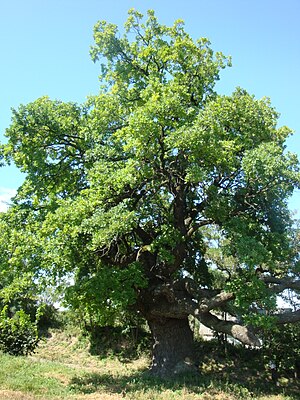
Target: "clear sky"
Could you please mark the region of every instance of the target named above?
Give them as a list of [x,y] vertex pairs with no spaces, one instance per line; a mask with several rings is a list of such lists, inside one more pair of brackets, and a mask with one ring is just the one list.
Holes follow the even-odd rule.
[[[287,149],[296,152],[300,156],[300,120],[299,115],[300,75],[300,0],[124,0],[0,0],[0,141],[5,140],[3,134],[10,123],[11,108],[32,101],[41,96],[48,95],[52,98],[68,101],[84,102],[87,96],[98,92],[99,83],[98,79],[99,65],[93,63],[89,56],[89,49],[93,42],[92,32],[94,24],[99,20],[106,20],[122,27],[127,17],[127,12],[131,7],[145,13],[147,9],[154,9],[160,22],[170,25],[177,19],[183,19],[186,25],[186,29],[195,39],[199,37],[209,37],[214,50],[232,56],[233,67],[222,72],[217,88],[221,94],[230,94],[236,86],[241,86],[257,97],[267,96],[271,98],[272,103],[281,114],[280,125],[287,125],[296,131],[294,135],[287,143]],[[0,210],[2,200],[6,198],[22,183],[23,176],[13,167],[0,168]],[[300,209],[300,192],[296,191],[290,203],[291,209]]]

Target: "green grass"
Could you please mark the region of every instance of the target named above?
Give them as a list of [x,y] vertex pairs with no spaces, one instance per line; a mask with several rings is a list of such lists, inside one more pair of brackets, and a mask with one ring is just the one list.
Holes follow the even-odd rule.
[[274,387],[267,372],[255,370],[255,361],[249,362],[238,358],[228,359],[225,364],[223,358],[214,357],[210,360],[203,358],[200,368],[202,373],[197,377],[187,377],[175,382],[171,381],[163,382],[150,377],[145,373],[149,361],[146,357],[131,361],[123,362],[116,358],[110,357],[102,359],[96,356],[91,356],[88,352],[86,342],[79,340],[78,336],[61,332],[56,332],[46,342],[42,343],[36,355],[29,357],[16,357],[0,353],[0,399],[23,400],[43,399],[90,400],[112,400],[124,398],[130,400],[236,400],[240,399],[267,400],[293,400],[300,399],[298,386],[293,380],[281,379],[279,388]]
[[1,365],[0,380],[0,385],[1,389],[16,391],[20,391],[25,393],[29,393],[33,395],[37,398],[54,398],[62,398],[70,393],[68,386],[63,383],[69,380],[73,379],[75,372],[74,368],[71,368],[59,363],[48,361],[47,362],[39,361],[33,361],[32,359],[23,357],[15,357],[8,355],[2,354],[0,358]]

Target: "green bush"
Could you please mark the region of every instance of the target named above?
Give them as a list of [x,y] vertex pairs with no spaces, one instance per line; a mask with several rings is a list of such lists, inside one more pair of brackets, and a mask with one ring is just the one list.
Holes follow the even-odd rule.
[[274,362],[279,372],[297,370],[297,374],[299,374],[300,352],[300,322],[290,324],[286,324],[281,326],[277,326],[272,329],[265,332],[263,338],[263,353],[267,364],[270,361]]
[[8,316],[8,307],[5,305],[0,314],[0,349],[4,352],[13,355],[26,355],[33,353],[39,342],[39,336],[36,322],[32,322],[30,316],[22,310],[18,311],[11,317]]

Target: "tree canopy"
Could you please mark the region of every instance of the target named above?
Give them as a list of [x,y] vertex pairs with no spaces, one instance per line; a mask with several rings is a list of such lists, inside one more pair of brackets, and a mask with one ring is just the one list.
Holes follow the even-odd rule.
[[[258,340],[248,325],[277,322],[283,323],[300,319],[299,310],[289,314],[276,314],[276,295],[287,288],[299,293],[298,237],[287,204],[287,199],[300,184],[299,165],[296,155],[286,151],[285,140],[292,132],[288,127],[277,127],[279,116],[268,98],[257,99],[239,87],[230,96],[218,95],[214,88],[222,69],[232,64],[230,58],[212,50],[208,39],[204,38],[195,41],[185,32],[183,21],[177,21],[170,27],[159,24],[153,11],[149,11],[145,23],[140,12],[130,9],[123,36],[119,32],[117,26],[103,21],[97,23],[94,29],[94,44],[91,50],[92,59],[101,64],[100,92],[81,105],[42,97],[13,111],[12,122],[6,133],[9,142],[2,146],[2,157],[8,162],[12,161],[27,175],[7,213],[1,215],[1,224],[5,233],[0,240],[2,270],[19,277],[25,273],[36,282],[58,285],[67,276],[68,285],[65,294],[69,304],[99,324],[112,323],[128,310],[141,313],[148,322],[155,341],[152,370],[161,375],[191,358],[191,348],[183,346],[177,358],[171,355],[178,343],[171,344],[170,330],[175,329],[180,340],[189,341],[187,319],[190,314],[212,329],[230,334],[242,342],[252,345],[258,344]],[[212,310],[225,310],[237,319],[224,322]],[[261,310],[268,310],[268,318],[262,317]]]

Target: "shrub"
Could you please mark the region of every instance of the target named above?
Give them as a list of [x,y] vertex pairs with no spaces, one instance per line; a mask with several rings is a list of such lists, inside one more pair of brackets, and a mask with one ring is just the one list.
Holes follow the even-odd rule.
[[266,362],[271,361],[275,363],[277,368],[280,372],[285,371],[292,371],[296,369],[297,374],[299,374],[300,346],[300,324],[298,321],[297,323],[274,327],[273,329],[265,332],[263,338],[263,351]]
[[8,316],[8,307],[5,305],[0,314],[0,348],[3,352],[15,355],[27,355],[34,352],[39,342],[39,336],[36,322],[32,322],[30,316],[22,310],[18,311],[11,317]]

